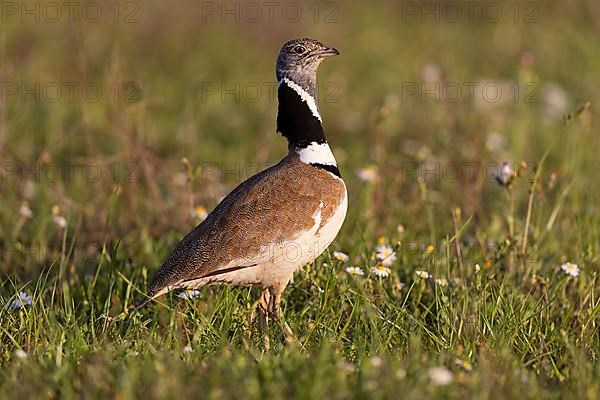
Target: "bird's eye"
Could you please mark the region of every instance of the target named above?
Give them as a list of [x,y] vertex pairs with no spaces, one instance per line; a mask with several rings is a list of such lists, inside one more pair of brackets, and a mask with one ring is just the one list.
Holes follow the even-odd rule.
[[299,45],[293,48],[293,51],[297,54],[303,54],[306,50],[307,49],[303,46]]

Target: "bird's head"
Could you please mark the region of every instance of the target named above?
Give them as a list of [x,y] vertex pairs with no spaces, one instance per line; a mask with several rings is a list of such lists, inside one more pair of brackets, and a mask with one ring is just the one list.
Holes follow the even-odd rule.
[[310,93],[316,85],[316,71],[322,60],[327,57],[339,55],[339,51],[335,48],[329,47],[316,40],[307,38],[302,38],[289,41],[284,44],[279,53],[276,65],[276,71],[278,82],[284,78],[288,78],[304,88]]

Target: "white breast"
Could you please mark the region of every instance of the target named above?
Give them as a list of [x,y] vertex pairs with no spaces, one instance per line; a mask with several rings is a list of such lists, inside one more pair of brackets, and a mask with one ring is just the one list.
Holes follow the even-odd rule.
[[321,218],[315,219],[315,224],[313,228],[300,234],[297,238],[283,243],[279,249],[275,252],[273,257],[268,264],[264,265],[261,283],[266,286],[283,281],[289,281],[295,271],[316,259],[324,250],[328,248],[337,235],[344,221],[346,215],[348,202],[344,184],[344,195],[343,199],[336,210],[326,223],[321,226]]
[[298,155],[301,161],[307,164],[313,164],[336,165],[336,161],[334,156],[328,144],[326,143],[317,144],[316,142],[311,142],[309,145],[303,148],[295,148],[295,151]]

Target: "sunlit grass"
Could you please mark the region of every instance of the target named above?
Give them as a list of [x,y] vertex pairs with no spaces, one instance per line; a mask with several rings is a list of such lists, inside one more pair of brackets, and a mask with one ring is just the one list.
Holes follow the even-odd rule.
[[[2,25],[0,77],[3,82],[96,82],[106,94],[98,101],[22,101],[15,95],[0,104],[0,398],[223,398],[473,398],[595,398],[600,396],[598,267],[600,251],[598,165],[598,66],[597,28],[582,10],[597,7],[590,2],[548,2],[537,24],[455,24],[399,23],[397,5],[341,7],[340,22],[325,28],[312,24],[201,24],[195,4],[164,6],[149,1],[140,11],[140,23],[125,25],[87,24],[23,24],[13,19]],[[273,83],[274,57],[282,41],[300,35],[314,36],[341,49],[341,56],[322,64],[320,106],[327,133],[350,193],[347,222],[332,246],[312,264],[297,273],[282,299],[285,316],[299,343],[285,346],[280,328],[270,325],[271,351],[264,352],[259,329],[250,330],[248,320],[259,291],[255,288],[207,287],[189,299],[170,294],[138,311],[131,309],[143,296],[147,283],[174,245],[239,182],[283,157],[286,141],[275,134],[276,102],[265,95],[253,102],[203,94],[203,84]],[[536,102],[514,101],[491,104],[462,97],[458,102],[406,94],[406,85],[430,79],[457,83],[485,81],[537,85]],[[134,102],[116,101],[111,87],[135,82]],[[498,182],[494,174],[504,161],[510,167]],[[326,84],[336,84],[333,100]]]

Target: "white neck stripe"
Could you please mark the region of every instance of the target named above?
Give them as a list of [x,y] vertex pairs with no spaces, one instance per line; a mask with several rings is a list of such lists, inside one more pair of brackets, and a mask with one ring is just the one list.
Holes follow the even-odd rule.
[[318,108],[315,99],[305,90],[302,87],[286,77],[284,77],[279,81],[279,85],[285,83],[299,95],[302,101],[306,102],[314,117],[315,116],[322,124],[322,119],[318,111]]
[[307,164],[315,164],[332,165],[337,166],[336,161],[332,152],[328,144],[324,143],[319,144],[315,142],[311,142],[308,146],[304,148],[296,147],[295,151],[298,155],[301,161]]

